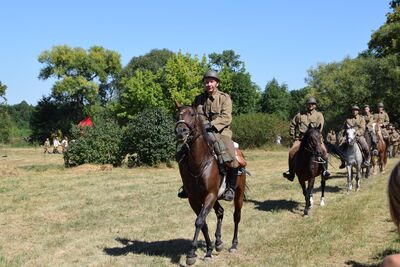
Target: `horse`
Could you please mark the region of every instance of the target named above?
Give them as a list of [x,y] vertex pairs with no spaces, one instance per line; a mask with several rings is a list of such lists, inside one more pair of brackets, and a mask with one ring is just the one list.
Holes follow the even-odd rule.
[[[380,172],[385,174],[386,163],[387,165],[388,144],[384,139],[382,134],[381,129],[379,126],[379,121],[372,123],[373,130],[375,133],[377,137],[378,163]],[[371,161],[372,169],[373,174],[376,174],[376,169],[375,171],[376,163],[376,157],[374,154]]]
[[[189,204],[197,216],[195,223],[195,231],[190,250],[186,256],[186,264],[191,265],[195,263],[197,257],[196,252],[198,245],[198,237],[201,229],[206,242],[206,251],[205,260],[211,259],[213,247],[209,234],[206,218],[213,207],[217,218],[215,237],[216,237],[215,246],[217,253],[223,249],[223,243],[221,237],[221,230],[224,210],[218,200],[224,191],[225,185],[225,177],[221,174],[217,160],[213,149],[200,117],[194,107],[190,106],[186,106],[176,103],[177,111],[176,117],[175,134],[178,142],[181,143],[184,150],[181,157],[177,158],[179,165],[179,169],[184,188],[188,195]],[[238,244],[238,228],[241,217],[241,213],[246,185],[246,172],[244,171],[237,176],[237,184],[234,201],[234,231],[232,243],[229,252],[236,252]]]
[[[321,145],[321,137],[320,128],[314,128],[310,127],[305,133],[301,141],[300,147],[293,159],[294,161],[294,171],[298,178],[300,184],[302,188],[303,194],[305,198],[305,204],[304,215],[308,217],[309,211],[312,207],[313,203],[313,192],[315,180],[315,176],[321,175],[321,196],[320,205],[323,206],[325,205],[324,196],[326,181],[322,175],[324,162],[321,161],[322,152]],[[306,186],[306,182],[308,182],[307,189]]]
[[[364,137],[369,148],[369,152],[371,156],[371,160],[373,155],[373,150],[372,146],[373,140],[375,138],[376,140],[376,137],[374,137],[373,137],[371,132],[370,132],[367,127],[364,132]],[[372,169],[370,165],[368,166],[364,166],[363,164],[361,171],[362,174],[364,174],[364,178],[368,178],[372,173]]]
[[[352,181],[355,172],[356,186],[356,190],[359,191],[360,189],[360,182],[361,172],[363,165],[363,155],[361,150],[359,146],[356,141],[356,128],[347,125],[345,132],[346,142],[339,148],[344,158],[346,163],[347,177],[347,192],[351,191],[353,188],[353,183]],[[365,175],[369,174],[367,172]]]

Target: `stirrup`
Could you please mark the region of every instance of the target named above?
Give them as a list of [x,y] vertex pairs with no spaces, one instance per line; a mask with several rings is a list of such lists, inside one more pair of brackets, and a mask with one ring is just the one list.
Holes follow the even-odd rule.
[[225,190],[225,191],[222,196],[222,199],[226,201],[232,201],[234,199],[235,195],[235,190],[233,188],[229,187]]
[[369,167],[370,166],[370,162],[368,161],[364,161],[363,164],[364,166]]
[[327,170],[325,170],[325,172],[324,170],[322,174],[325,179],[328,179],[331,175],[331,173]]

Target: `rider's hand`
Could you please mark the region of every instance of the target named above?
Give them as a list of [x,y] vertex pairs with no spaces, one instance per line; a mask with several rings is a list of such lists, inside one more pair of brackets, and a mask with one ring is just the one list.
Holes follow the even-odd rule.
[[211,124],[212,123],[207,123],[206,125],[205,123],[205,128],[206,132],[211,132],[213,127]]

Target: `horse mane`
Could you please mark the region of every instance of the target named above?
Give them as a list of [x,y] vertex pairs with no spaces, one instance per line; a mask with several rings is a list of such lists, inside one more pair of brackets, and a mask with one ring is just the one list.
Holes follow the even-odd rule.
[[[318,127],[309,127],[307,131],[305,133],[302,139],[300,146],[300,148],[303,148],[307,145],[305,144],[310,142],[307,140],[315,140],[317,144],[319,142],[320,134],[320,128]],[[318,135],[314,134],[317,133],[318,133]]]

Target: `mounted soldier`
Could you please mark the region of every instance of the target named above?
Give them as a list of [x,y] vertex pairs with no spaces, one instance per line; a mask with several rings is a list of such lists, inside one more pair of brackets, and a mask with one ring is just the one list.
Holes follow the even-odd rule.
[[[193,104],[203,123],[209,139],[212,141],[214,149],[217,155],[220,166],[220,172],[223,177],[226,173],[227,185],[226,189],[221,198],[228,201],[233,201],[236,187],[236,181],[239,169],[239,164],[235,155],[235,148],[232,139],[232,133],[230,126],[232,119],[232,102],[230,96],[227,94],[218,90],[220,81],[217,71],[209,70],[204,75],[202,80],[204,87],[204,92],[195,97]],[[182,187],[182,191],[178,193],[178,197],[183,198],[187,198],[187,194]]]
[[[352,109],[352,114],[346,120],[343,126],[343,129],[351,128],[355,128],[356,130],[356,140],[360,147],[363,154],[364,162],[365,167],[370,165],[370,150],[368,145],[365,139],[364,134],[366,126],[365,120],[363,116],[359,115],[359,108],[357,105],[353,105],[351,111]],[[345,136],[342,136],[340,142],[339,141],[340,146],[346,145],[345,144],[346,139]],[[345,163],[344,159],[341,159],[341,164],[339,168],[341,168],[341,169],[345,167]]]
[[378,111],[375,115],[374,117],[375,121],[379,123],[379,125],[381,128],[382,135],[386,142],[388,142],[389,136],[387,130],[386,132],[386,127],[388,126],[390,122],[388,114],[387,114],[384,109],[384,105],[381,101],[377,106]]
[[[309,97],[306,102],[306,107],[307,111],[296,114],[292,120],[290,126],[290,135],[293,139],[293,144],[289,152],[289,158],[288,160],[289,170],[283,173],[283,175],[287,180],[293,181],[295,176],[294,169],[294,157],[300,148],[301,140],[304,134],[305,134],[309,127],[315,128],[319,127],[321,132],[324,124],[324,118],[322,113],[316,110],[317,104],[317,100],[313,97]],[[323,175],[326,179],[331,175],[327,169],[327,150],[322,139],[321,141],[321,148],[323,153],[322,158],[326,162],[323,164],[324,170]]]

